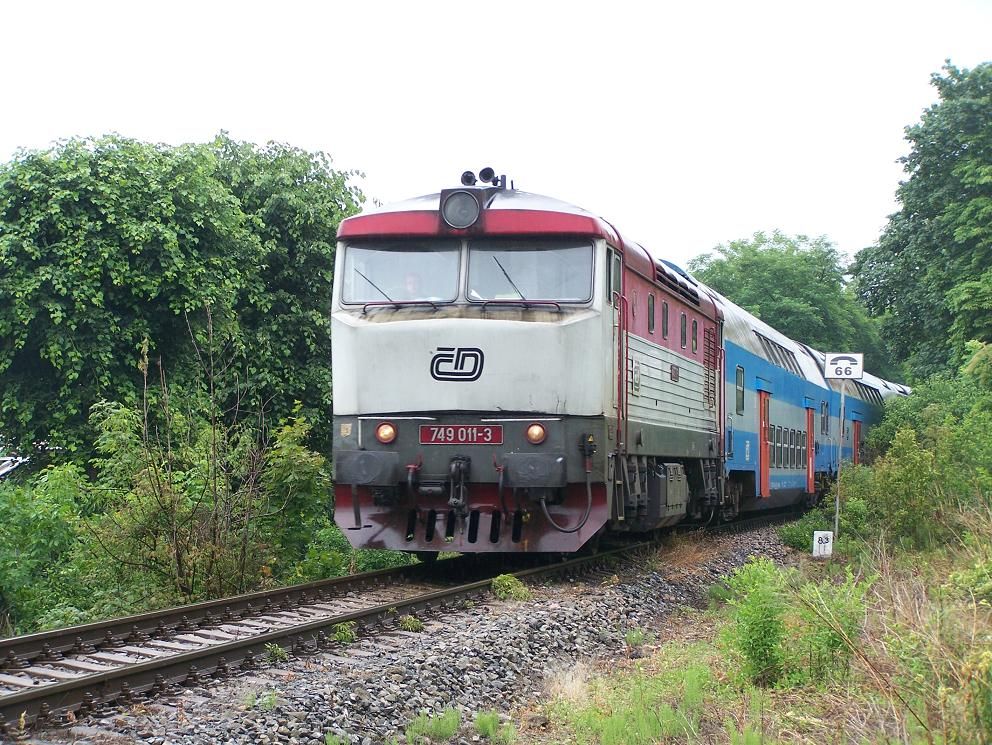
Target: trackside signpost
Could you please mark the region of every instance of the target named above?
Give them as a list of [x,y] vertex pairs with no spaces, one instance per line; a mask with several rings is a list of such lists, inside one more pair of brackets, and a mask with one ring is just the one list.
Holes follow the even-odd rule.
[[[846,426],[845,396],[846,392],[846,381],[850,379],[861,380],[864,374],[863,353],[827,353],[825,357],[824,373],[827,380],[841,380],[841,393],[838,444],[837,471],[837,481],[835,493],[835,510],[834,531],[830,541],[839,534],[839,511],[840,507],[841,473]],[[817,548],[814,544],[814,556]]]

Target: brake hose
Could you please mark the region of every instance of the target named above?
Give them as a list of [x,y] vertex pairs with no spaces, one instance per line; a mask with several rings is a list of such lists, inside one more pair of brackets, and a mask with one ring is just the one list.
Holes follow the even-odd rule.
[[587,469],[586,475],[587,506],[584,514],[579,523],[576,527],[567,529],[558,525],[551,516],[548,511],[546,504],[546,498],[542,495],[539,499],[543,513],[550,525],[560,532],[567,534],[575,533],[582,529],[586,523],[591,513],[592,501],[591,474]]

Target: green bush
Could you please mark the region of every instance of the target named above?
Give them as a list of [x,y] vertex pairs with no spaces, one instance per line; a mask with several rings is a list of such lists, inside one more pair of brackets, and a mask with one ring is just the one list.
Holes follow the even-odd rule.
[[531,598],[531,592],[519,579],[512,575],[508,574],[502,574],[493,579],[491,585],[493,593],[498,599],[503,600],[510,599],[523,601]]
[[871,585],[870,580],[857,579],[849,566],[844,569],[843,581],[802,582],[792,589],[792,596],[795,600],[795,633],[790,642],[790,682],[794,684],[821,683],[844,676],[849,669],[853,649],[856,645],[864,621],[867,593]]
[[953,572],[949,577],[951,587],[973,597],[977,600],[992,603],[992,559],[979,559],[970,567]]
[[749,562],[734,572],[728,583],[733,595],[730,602],[734,609],[734,623],[733,638],[735,645],[743,660],[743,673],[757,685],[772,685],[779,680],[783,672],[785,657],[785,625],[784,621],[785,605],[782,596],[782,578],[778,570],[770,560],[761,558]]

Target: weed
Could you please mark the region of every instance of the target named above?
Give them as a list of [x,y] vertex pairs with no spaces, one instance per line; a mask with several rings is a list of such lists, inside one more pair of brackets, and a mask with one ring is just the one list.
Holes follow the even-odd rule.
[[512,724],[508,723],[500,727],[500,718],[498,713],[494,711],[487,711],[477,713],[474,723],[477,732],[481,736],[501,745],[508,745],[516,741],[516,732]]
[[632,649],[636,649],[644,645],[644,644],[648,639],[648,634],[642,628],[635,627],[627,630],[625,634],[625,642],[628,647]]
[[461,719],[461,715],[459,711],[453,708],[449,708],[440,714],[432,717],[422,714],[412,721],[405,731],[407,742],[415,744],[429,742],[443,741],[451,738],[458,731]]
[[257,702],[257,691],[250,691],[246,696],[244,702],[244,709],[250,709],[254,708]]
[[399,620],[399,625],[401,629],[410,632],[422,632],[424,629],[424,623],[413,615],[402,615]]
[[346,738],[329,733],[325,733],[324,742],[325,740],[325,745],[348,745],[349,741]]
[[278,693],[274,690],[269,690],[259,701],[259,708],[267,712],[275,709],[278,703]]
[[332,627],[332,635],[335,640],[340,643],[345,644],[353,643],[357,638],[356,628],[357,624],[353,621],[349,621],[336,624]]
[[531,592],[519,579],[512,575],[507,574],[503,574],[496,577],[492,580],[492,589],[493,593],[498,599],[503,600],[510,599],[522,601],[531,599]]
[[277,643],[266,643],[265,647],[267,659],[273,663],[286,662],[290,656],[287,651]]

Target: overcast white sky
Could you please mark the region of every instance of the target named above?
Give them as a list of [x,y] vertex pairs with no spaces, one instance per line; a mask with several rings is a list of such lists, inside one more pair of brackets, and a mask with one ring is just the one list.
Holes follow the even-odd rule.
[[361,186],[369,197],[389,202],[455,185],[461,171],[491,165],[521,188],[572,202],[600,214],[659,256],[682,262],[725,241],[776,228],[792,233],[825,234],[849,254],[873,242],[895,206],[894,193],[903,172],[895,160],[908,151],[902,132],[937,98],[928,78],[949,58],[961,68],[992,59],[992,0],[779,2],[490,2],[135,2],[53,2],[37,0],[0,6],[5,69],[0,120],[0,160],[8,160],[18,147],[43,148],[59,138],[116,132],[140,139],[173,143],[207,140],[223,128],[240,140],[275,140],[330,153],[338,167],[365,171]]

